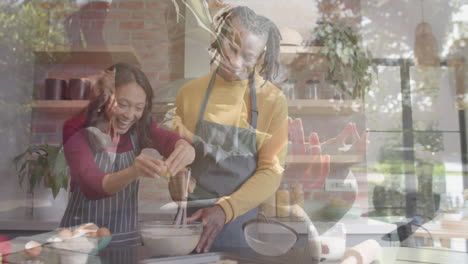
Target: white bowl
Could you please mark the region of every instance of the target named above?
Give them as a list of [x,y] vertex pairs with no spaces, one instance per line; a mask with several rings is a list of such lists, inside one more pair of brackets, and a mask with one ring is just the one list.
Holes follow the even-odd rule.
[[143,222],[140,226],[140,231],[143,241],[144,246],[148,248],[152,257],[175,256],[187,255],[192,252],[198,243],[202,232],[202,226],[200,222],[184,225],[174,225],[173,222],[167,221],[152,221],[150,222]]

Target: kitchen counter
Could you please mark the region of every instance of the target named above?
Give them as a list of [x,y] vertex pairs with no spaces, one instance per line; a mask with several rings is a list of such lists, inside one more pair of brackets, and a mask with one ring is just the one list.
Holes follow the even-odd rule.
[[[360,218],[344,218],[337,222],[344,224],[346,228],[347,234],[385,234],[391,232],[396,229],[396,225],[383,222],[375,220],[368,218],[358,217]],[[277,220],[288,225],[294,229],[301,234],[307,234],[307,222],[301,221],[285,218],[274,218]]]
[[[56,232],[49,232],[27,237],[17,237],[11,241],[11,254],[6,257],[7,263],[25,263],[29,260],[37,261],[38,264],[103,264],[107,263],[118,264],[132,264],[173,263],[194,263],[201,264],[210,262],[186,262],[187,258],[202,257],[206,260],[212,259],[209,254],[199,254],[191,256],[177,257],[171,260],[167,258],[152,258],[149,249],[144,246],[124,247],[110,247],[102,249],[97,255],[57,249],[44,245],[40,257],[31,258],[27,256],[23,250],[26,242],[30,240],[40,241],[44,241],[51,237]],[[468,263],[468,254],[464,252],[451,251],[438,248],[414,248],[384,247],[380,262],[375,262],[375,264],[380,263],[388,264],[399,263],[437,263],[441,264],[450,263]],[[228,248],[222,253],[231,252],[232,256],[242,256],[243,259],[249,259],[248,264],[263,263],[273,264],[286,263],[296,264],[305,263],[313,263],[309,252],[304,246],[308,244],[296,244],[289,252],[282,256],[276,257],[267,257],[258,255],[242,248]],[[338,262],[321,262],[324,263],[340,263]]]
[[[211,253],[169,258],[151,258],[147,249],[142,245],[137,247],[113,248],[108,248],[103,250],[97,255],[89,255],[81,253],[66,251],[44,247],[40,257],[34,258],[28,258],[22,251],[7,256],[7,263],[23,263],[28,260],[35,260],[35,263],[62,264],[102,264],[106,263],[119,264],[154,264],[196,263],[198,264],[211,263],[215,260],[214,256],[223,255],[238,257],[248,261],[249,264],[253,264],[257,263],[261,264],[266,263],[272,264],[289,263],[299,264],[304,263],[314,263],[309,259],[303,259],[303,251],[297,250],[293,253],[286,256],[274,257],[267,257],[255,255],[246,256],[241,250],[237,249],[235,253]],[[400,263],[404,264],[425,263],[449,264],[456,263],[468,263],[468,254],[460,252],[448,251],[435,248],[412,248],[390,247],[383,247],[379,260],[372,263],[387,264]],[[320,262],[326,264],[340,263],[340,262]],[[205,260],[200,262],[194,261],[194,259]],[[248,262],[239,262],[239,264],[244,263]]]
[[[391,224],[368,218],[361,217],[357,218],[351,218],[343,217],[338,223],[344,224],[347,234],[346,245],[349,247],[356,245],[368,239],[373,239],[378,241],[383,246],[397,246],[386,240],[383,240],[383,236],[394,231],[398,227],[394,224]],[[300,240],[306,239],[308,223],[305,221],[301,221],[285,218],[274,218],[274,219],[290,226],[300,235]],[[327,226],[333,225],[333,222],[313,222],[320,234],[324,231],[317,227],[320,225]]]
[[14,230],[37,231],[48,231],[56,229],[59,225],[59,221],[55,220],[46,220],[42,219],[38,220],[38,219],[31,218],[29,219],[0,219],[0,232],[4,230]]

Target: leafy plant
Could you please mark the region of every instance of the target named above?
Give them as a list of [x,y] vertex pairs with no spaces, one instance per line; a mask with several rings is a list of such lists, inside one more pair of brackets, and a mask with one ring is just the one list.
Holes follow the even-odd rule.
[[342,22],[320,21],[314,31],[318,43],[326,47],[318,53],[325,56],[327,60],[328,66],[326,78],[327,82],[338,87],[344,92],[354,98],[358,98],[363,97],[371,82],[372,78],[372,69],[376,70],[372,62],[372,57],[369,51],[362,46],[362,38],[356,30]]
[[64,156],[63,147],[53,146],[44,144],[42,145],[30,146],[25,151],[14,158],[14,161],[18,175],[20,185],[22,185],[25,179],[27,179],[29,186],[29,191],[32,191],[36,186],[42,182],[45,186],[50,188],[54,198],[56,197],[61,188],[68,189],[68,184],[69,176],[67,163]]
[[36,49],[56,49],[63,46],[65,42],[65,37],[63,25],[60,21],[64,15],[70,12],[74,8],[70,5],[63,5],[52,10],[46,8],[45,4],[52,4],[60,1],[45,2],[37,1],[29,1],[23,4],[18,4],[18,1],[7,1],[4,3],[0,4],[0,33],[0,47],[6,51],[5,56],[0,59],[0,65],[8,69],[14,66],[21,66],[25,64],[31,64],[34,59],[33,51]]
[[423,150],[433,153],[436,153],[441,151],[444,150],[443,140],[443,136],[442,132],[438,131],[433,131],[429,132],[423,132],[415,133],[415,142],[420,144]]

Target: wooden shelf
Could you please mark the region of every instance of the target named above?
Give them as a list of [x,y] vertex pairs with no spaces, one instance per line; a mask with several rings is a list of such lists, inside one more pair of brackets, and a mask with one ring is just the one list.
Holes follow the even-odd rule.
[[335,100],[319,100],[305,99],[303,100],[288,100],[288,111],[290,115],[308,114],[327,115],[349,115],[353,113],[362,111],[362,103],[357,101],[347,100],[343,101]]
[[89,102],[88,100],[35,100],[32,104],[32,109],[40,112],[55,113],[60,113],[66,115],[72,115],[79,112],[87,106]]
[[70,109],[77,108],[81,108],[81,109],[87,106],[89,102],[88,100],[35,100],[33,103],[33,108],[40,109],[60,109],[65,108]]
[[303,53],[316,54],[320,52],[321,50],[325,49],[325,47],[319,46],[292,46],[284,45],[280,47],[280,53]]
[[123,62],[137,66],[141,66],[140,61],[134,49],[128,46],[107,46],[105,47],[73,48],[71,51],[66,47],[61,49],[53,50],[36,49],[34,52],[36,59],[36,63],[43,64],[113,64],[119,62]]
[[[69,111],[75,112],[85,108],[89,102],[88,100],[35,100],[32,104],[32,108],[38,111],[47,112],[53,112],[64,111],[71,112]],[[153,104],[152,114],[165,114],[166,112],[174,107],[174,103],[169,103],[165,104]]]
[[[354,155],[331,155],[330,158],[330,164],[334,164],[349,165],[357,164],[363,162],[364,160],[362,156]],[[310,155],[289,155],[286,157],[286,161],[288,165],[302,165],[306,166],[311,164],[314,163],[319,163],[319,161],[312,161],[312,156]]]

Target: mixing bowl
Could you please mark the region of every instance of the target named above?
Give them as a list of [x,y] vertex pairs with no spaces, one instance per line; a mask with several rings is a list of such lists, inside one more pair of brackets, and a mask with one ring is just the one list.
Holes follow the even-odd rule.
[[152,257],[173,256],[187,255],[192,252],[198,243],[199,242],[203,227],[199,221],[191,224],[181,225],[176,224],[172,221],[150,221],[148,222],[144,222],[140,224],[140,231],[144,246],[148,248]]
[[247,221],[243,224],[243,228],[246,242],[256,253],[267,256],[279,256],[284,254],[292,248],[298,239],[298,235],[296,231],[290,227],[277,221],[258,218]]

